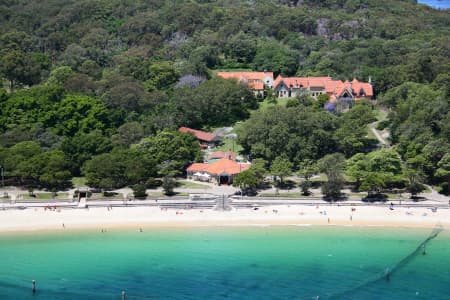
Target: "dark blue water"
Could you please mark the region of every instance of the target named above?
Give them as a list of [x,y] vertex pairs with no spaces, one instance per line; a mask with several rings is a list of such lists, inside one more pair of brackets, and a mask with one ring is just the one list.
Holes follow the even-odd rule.
[[[199,228],[146,230],[142,233],[131,231],[110,232],[103,234],[96,232],[72,232],[44,234],[25,234],[10,236],[0,236],[0,299],[31,300],[71,300],[86,299],[99,300],[120,299],[122,290],[127,290],[127,299],[162,299],[179,300],[210,299],[215,300],[236,299],[315,299],[319,294],[321,299],[395,300],[404,299],[450,299],[450,234],[443,232],[427,246],[427,254],[416,256],[406,265],[391,275],[390,281],[386,281],[383,275],[386,268],[391,268],[414,250],[429,234],[430,230],[352,228],[340,227],[326,228],[316,227],[263,227],[259,228]],[[33,297],[31,290],[31,279],[37,280],[37,293]]]

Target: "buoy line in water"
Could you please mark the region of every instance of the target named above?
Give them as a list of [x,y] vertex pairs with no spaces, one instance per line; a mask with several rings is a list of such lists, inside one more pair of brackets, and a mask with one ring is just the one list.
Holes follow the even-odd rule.
[[392,275],[404,267],[408,264],[415,258],[420,255],[425,255],[426,247],[428,243],[439,235],[444,229],[442,225],[438,223],[427,238],[418,245],[415,250],[406,256],[393,266],[391,268],[387,267],[384,271],[376,275],[372,278],[364,282],[353,288],[332,295],[326,298],[330,300],[337,299],[343,299],[343,297],[350,296],[355,292],[366,287],[379,282],[386,281],[390,281]]
[[[37,296],[44,295],[54,297],[58,296],[67,297],[91,297],[95,296],[97,300],[98,299],[109,299],[116,298],[120,297],[122,291],[119,289],[118,293],[99,292],[91,293],[84,291],[79,290],[75,290],[75,287],[63,286],[49,286],[48,284],[40,285],[36,282],[36,289],[35,293]],[[8,281],[0,280],[0,287],[18,290],[31,291],[31,284],[32,280],[24,279],[13,279]],[[156,297],[146,296],[142,295],[130,294],[124,290],[126,295],[126,299],[130,299],[151,300],[157,299]]]

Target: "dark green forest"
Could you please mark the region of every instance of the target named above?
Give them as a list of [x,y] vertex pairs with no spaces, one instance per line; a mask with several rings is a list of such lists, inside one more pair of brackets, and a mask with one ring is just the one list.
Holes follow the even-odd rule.
[[[180,126],[209,129],[245,121],[239,139],[247,155],[266,160],[269,166],[278,157],[286,156],[297,171],[308,161],[315,161],[339,151],[352,163],[372,161],[373,142],[366,137],[365,125],[375,120],[373,107],[368,104],[358,105],[347,113],[332,114],[307,99],[298,99],[288,105],[254,113],[259,101],[246,86],[213,76],[216,70],[238,69],[267,70],[286,76],[331,76],[337,79],[372,80],[379,106],[389,110],[388,120],[381,124],[391,130],[393,150],[400,155],[402,166],[412,183],[419,177],[421,182],[439,185],[447,192],[450,179],[450,12],[431,8],[408,0],[305,0],[301,1],[171,0],[0,0],[0,74],[2,85],[0,89],[0,162],[10,183],[51,188],[69,186],[72,176],[86,176],[92,186],[111,188],[152,182],[153,178],[179,175],[190,162],[201,160],[200,149],[191,136],[175,131]],[[366,176],[375,169],[362,166]]]

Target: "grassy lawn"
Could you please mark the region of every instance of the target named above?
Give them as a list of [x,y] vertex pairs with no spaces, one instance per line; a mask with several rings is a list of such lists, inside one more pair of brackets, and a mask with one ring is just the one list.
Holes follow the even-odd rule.
[[[37,197],[33,197],[28,194],[22,194],[22,198],[25,200],[48,200],[52,199],[52,193],[35,193],[35,196]],[[68,193],[57,193],[56,197],[54,199],[66,199],[68,198]]]
[[272,101],[268,101],[270,100],[266,98],[265,100],[259,103],[259,108],[256,110],[254,111],[262,111],[270,107],[279,106],[286,106],[286,105],[290,98],[277,98],[275,103],[272,98]]
[[108,198],[123,199],[123,194],[121,193],[113,194],[106,196],[102,193],[93,193],[89,199],[95,199]]
[[200,189],[210,189],[211,187],[207,185],[204,184],[187,181],[181,180],[182,181],[177,181],[177,188],[183,188]]
[[74,187],[77,188],[81,187],[85,187],[87,186],[86,183],[87,181],[85,177],[73,177],[71,181]]
[[242,146],[238,144],[237,143],[235,139],[223,139],[223,144],[220,146],[214,148],[214,151],[233,151],[234,148],[234,152],[238,153],[243,150]]
[[321,182],[326,181],[328,180],[326,175],[324,173],[320,173],[318,177],[311,178],[310,180],[313,182]]
[[367,138],[377,140],[377,139],[372,130],[371,131],[369,124],[367,127]]
[[388,113],[379,109],[376,109],[375,111],[375,115],[378,121],[382,121],[387,119],[387,117]]

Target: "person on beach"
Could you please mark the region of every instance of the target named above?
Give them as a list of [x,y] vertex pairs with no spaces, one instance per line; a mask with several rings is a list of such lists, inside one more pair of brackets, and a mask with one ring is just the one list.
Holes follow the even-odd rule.
[[65,225],[66,224],[62,223],[62,226],[65,230]]

